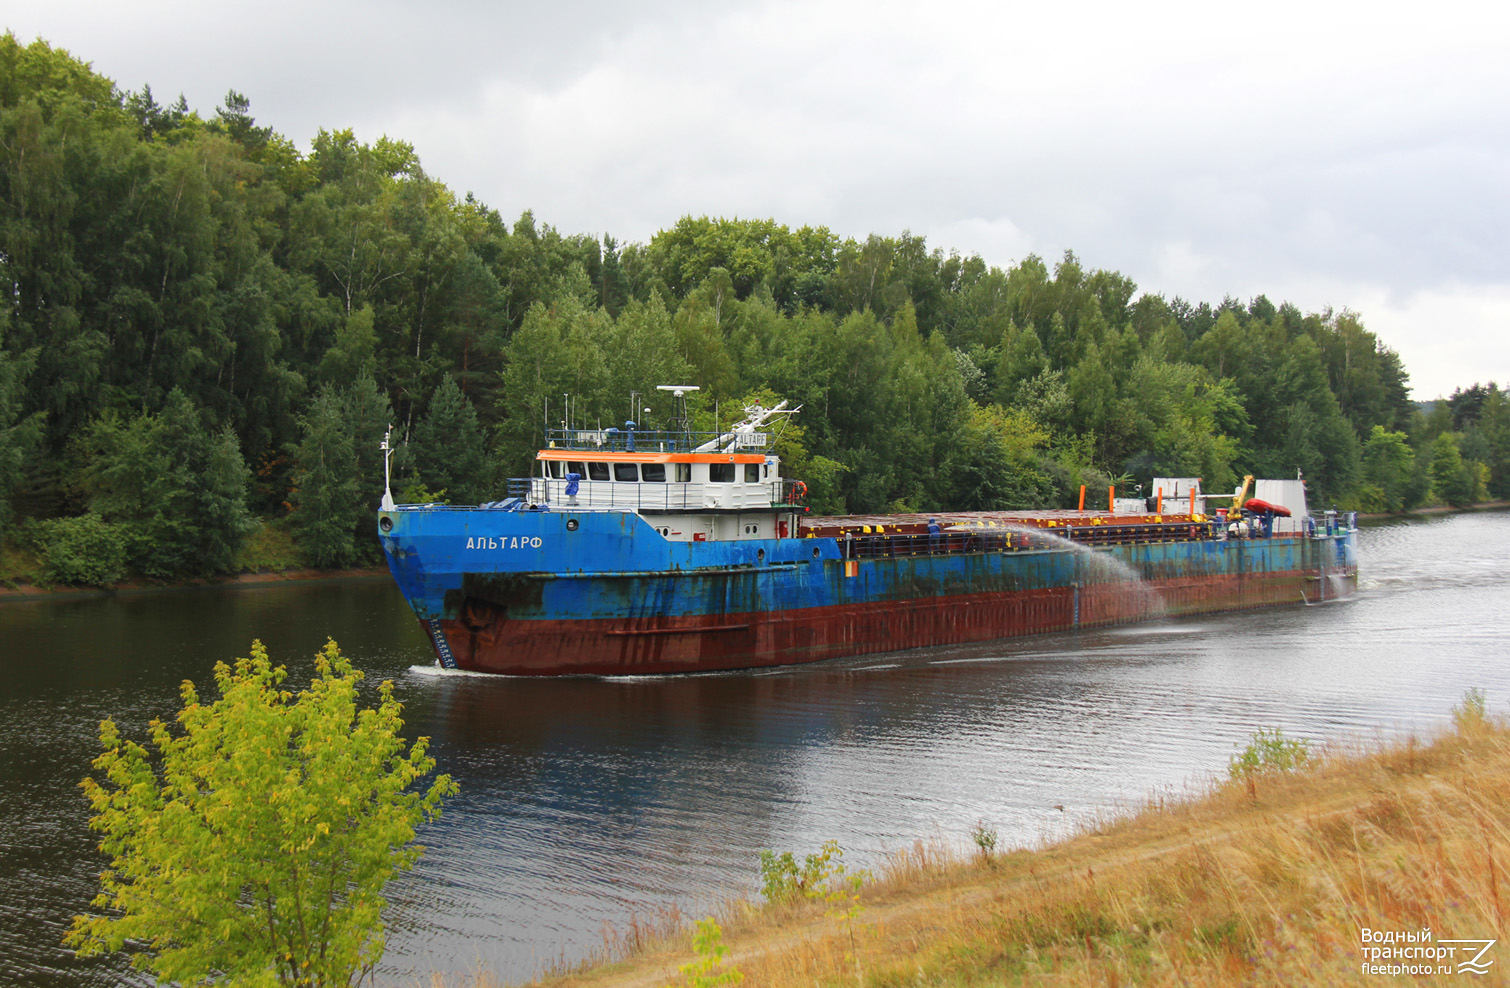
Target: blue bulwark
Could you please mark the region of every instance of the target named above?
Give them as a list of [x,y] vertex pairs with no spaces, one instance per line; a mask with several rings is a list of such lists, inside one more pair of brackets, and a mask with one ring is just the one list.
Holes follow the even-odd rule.
[[457,663],[446,639],[441,630],[439,620],[429,619],[426,623],[437,652],[440,663],[444,668],[453,670],[458,668]]

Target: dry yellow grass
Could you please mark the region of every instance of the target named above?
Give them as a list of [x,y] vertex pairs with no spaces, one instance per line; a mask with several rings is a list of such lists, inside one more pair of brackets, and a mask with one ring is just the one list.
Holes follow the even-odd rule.
[[[1424,746],[1415,739],[1369,751],[1328,751],[1299,773],[1260,775],[1249,784],[1220,782],[1186,800],[1157,802],[1041,850],[965,859],[925,844],[896,857],[863,891],[862,911],[852,929],[816,904],[776,908],[733,903],[722,914],[729,965],[743,971],[745,985],[779,988],[823,986],[1128,985],[1252,986],[1421,984],[1496,985],[1510,981],[1510,942],[1489,948],[1487,974],[1456,973],[1464,947],[1448,960],[1375,960],[1379,963],[1446,965],[1445,973],[1391,975],[1365,971],[1361,930],[1413,932],[1429,928],[1433,939],[1500,939],[1510,904],[1510,725],[1476,716],[1470,707],[1452,732]],[[615,961],[552,976],[537,984],[558,988],[656,988],[687,983],[677,969],[693,958],[689,934],[662,926],[613,951]],[[469,988],[494,988],[496,981],[486,976],[468,980]]]

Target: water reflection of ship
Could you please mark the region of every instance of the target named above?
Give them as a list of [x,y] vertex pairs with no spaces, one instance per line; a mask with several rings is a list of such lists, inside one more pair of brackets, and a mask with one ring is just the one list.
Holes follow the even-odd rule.
[[[810,760],[840,750],[859,750],[884,735],[888,751],[901,743],[926,764],[929,747],[1000,732],[1015,736],[1023,723],[1042,720],[1058,707],[1066,718],[1080,717],[1080,694],[1098,689],[1107,666],[1087,671],[1086,656],[1100,649],[1119,662],[1127,648],[1107,632],[1091,632],[1069,652],[1051,641],[1047,655],[1029,654],[1023,643],[978,643],[922,651],[881,661],[857,656],[801,671],[751,671],[668,677],[493,678],[438,672],[428,677],[413,728],[431,736],[450,769],[464,777],[467,800],[490,806],[489,792],[532,795],[529,802],[577,806],[588,797],[599,812],[617,809],[633,814],[669,809],[697,816],[707,811],[752,822],[779,813],[782,804],[796,800]],[[923,766],[899,759],[895,764],[900,789]],[[1077,663],[1073,677],[1061,673],[1065,660]]]

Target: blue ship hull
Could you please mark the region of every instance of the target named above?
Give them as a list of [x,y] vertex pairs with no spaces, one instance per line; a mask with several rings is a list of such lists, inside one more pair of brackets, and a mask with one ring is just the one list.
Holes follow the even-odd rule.
[[402,506],[379,514],[380,536],[394,577],[446,666],[517,675],[677,673],[785,664],[856,654],[982,640],[1186,614],[1315,601],[1350,594],[1356,585],[1355,532],[1347,527],[1322,535],[1227,541],[1194,519],[1136,529],[1082,531],[1121,540],[1089,549],[1039,534],[833,537],[808,529],[801,537],[688,542],[670,541],[635,512],[580,512]]

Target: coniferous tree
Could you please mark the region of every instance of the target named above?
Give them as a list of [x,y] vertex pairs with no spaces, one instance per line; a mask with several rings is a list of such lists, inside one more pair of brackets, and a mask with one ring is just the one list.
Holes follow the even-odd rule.
[[317,396],[303,420],[304,435],[295,452],[294,488],[291,494],[293,519],[303,553],[311,565],[323,567],[342,567],[351,565],[357,558],[356,534],[352,523],[357,494],[357,457],[340,393],[327,388]]
[[429,408],[416,427],[409,445],[411,458],[420,480],[431,491],[446,491],[453,504],[476,504],[484,500],[491,489],[486,444],[475,410],[452,378],[446,377],[431,397]]

